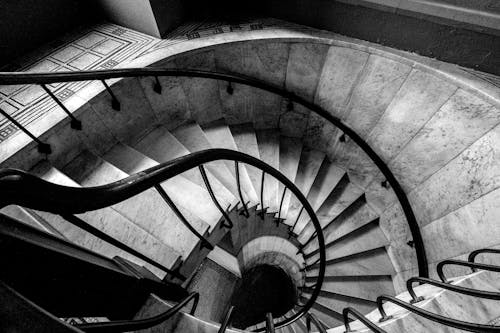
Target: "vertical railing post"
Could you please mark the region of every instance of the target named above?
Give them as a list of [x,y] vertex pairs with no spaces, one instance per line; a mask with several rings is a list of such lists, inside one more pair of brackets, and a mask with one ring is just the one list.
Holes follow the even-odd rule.
[[161,94],[162,92],[162,87],[160,82],[158,76],[153,77],[155,78],[155,82],[153,86],[153,91],[157,93],[157,94]]
[[39,152],[45,154],[50,154],[52,151],[51,146],[48,144],[43,142],[35,136],[5,111],[4,110],[0,108],[0,114],[1,114],[11,122],[18,128],[26,134],[33,140],[37,143]]
[[41,86],[45,91],[59,106],[71,119],[71,128],[75,129],[76,130],[80,130],[82,129],[82,125],[81,121],[74,117],[73,115],[64,105],[53,93],[45,84],[41,84]]
[[224,219],[225,219],[225,223],[222,223],[221,226],[228,228],[232,228],[234,224],[227,213],[222,207],[219,203],[213,191],[207,176],[204,166],[202,164],[198,167],[199,169],[201,174],[204,182],[213,202],[221,213]]
[[175,204],[171,199],[166,192],[166,191],[158,184],[154,186],[157,191],[174,213],[185,226],[201,241],[200,245],[210,250],[214,250],[214,246],[195,229],[187,220]]
[[105,81],[106,80],[101,80],[107,91],[108,92],[112,99],[112,108],[117,111],[120,111],[121,108],[120,103],[116,97],[111,89]]
[[235,306],[231,305],[226,313],[224,320],[221,324],[220,329],[219,327],[218,333],[225,333],[226,329],[230,324],[232,318],[232,314]]
[[246,202],[245,202],[243,197],[241,188],[240,179],[239,165],[238,161],[235,161],[235,169],[237,185],[240,200],[243,206],[245,216],[247,219],[250,215],[247,206]]
[[261,210],[262,211],[257,214],[262,218],[260,219],[264,220],[265,213],[264,198],[264,191],[265,175],[265,171],[262,171],[261,184],[260,198]]

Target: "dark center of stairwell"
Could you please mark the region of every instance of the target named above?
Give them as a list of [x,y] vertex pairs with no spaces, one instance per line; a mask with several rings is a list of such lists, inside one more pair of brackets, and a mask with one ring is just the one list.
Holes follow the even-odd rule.
[[292,280],[286,272],[279,267],[266,264],[262,264],[243,272],[241,281],[233,293],[231,303],[235,306],[232,323],[233,327],[243,329],[261,322],[265,320],[266,313],[271,312],[274,318],[280,317],[293,308],[297,298],[297,289]]

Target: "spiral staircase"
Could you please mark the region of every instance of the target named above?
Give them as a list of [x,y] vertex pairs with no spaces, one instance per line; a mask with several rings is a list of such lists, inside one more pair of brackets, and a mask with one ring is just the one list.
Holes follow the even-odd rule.
[[[224,332],[244,330],[289,332],[370,332],[498,332],[500,285],[494,273],[500,271],[491,254],[482,257],[486,264],[473,263],[478,254],[499,252],[494,249],[472,252],[468,260],[427,261],[421,231],[426,224],[459,206],[444,200],[442,213],[434,213],[413,204],[427,193],[430,202],[444,192],[430,195],[427,180],[453,166],[452,153],[462,148],[447,145],[457,137],[446,127],[469,122],[470,137],[461,141],[464,147],[496,134],[500,111],[492,104],[442,79],[377,52],[367,55],[358,49],[312,43],[252,42],[230,44],[157,62],[153,68],[57,74],[2,74],[1,84],[38,84],[44,87],[55,82],[94,81],[87,105],[71,110],[71,101],[60,101],[46,90],[70,116],[49,130],[3,163],[3,167],[25,169],[27,173],[6,168],[0,174],[3,260],[13,266],[2,277],[2,294],[29,302],[29,292],[39,296],[38,313],[46,314],[42,308],[52,307],[53,322],[47,323],[47,331],[77,331]],[[119,302],[110,303],[117,311],[63,310],[24,285],[36,284],[27,266],[6,255],[10,244],[26,241],[39,244],[55,244],[50,253],[85,254],[121,269],[146,284],[130,305],[121,309]],[[280,268],[294,284],[296,302],[283,313],[264,312],[256,323],[230,329],[231,316],[248,310],[231,306],[228,281],[238,281],[242,275],[263,264]],[[73,322],[73,327],[54,318],[93,317],[98,323]],[[443,148],[432,149],[433,129],[441,133]],[[444,266],[454,266],[455,277],[450,279],[443,271]],[[287,45],[288,59],[282,64],[283,45]],[[397,120],[397,112],[404,112],[409,121]],[[403,162],[420,154],[412,165]],[[259,55],[249,60],[244,51]],[[406,196],[418,184],[421,190]],[[233,271],[226,266],[228,260],[233,263]],[[427,114],[414,114],[421,107]],[[124,77],[109,85],[105,82]],[[424,144],[423,153],[415,148]],[[418,274],[421,279],[407,280]],[[287,75],[278,75],[280,67]]]

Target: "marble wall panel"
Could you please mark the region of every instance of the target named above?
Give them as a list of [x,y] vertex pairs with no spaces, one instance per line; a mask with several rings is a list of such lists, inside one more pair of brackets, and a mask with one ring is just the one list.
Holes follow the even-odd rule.
[[331,46],[327,54],[320,79],[318,85],[315,98],[315,102],[333,115],[339,117],[344,114],[345,108],[348,103],[353,88],[357,83],[369,56],[370,55],[365,52],[341,47]]
[[461,207],[500,186],[500,132],[499,125],[478,140],[467,149],[411,192],[409,198],[416,213],[420,224],[424,225],[433,221],[449,212]]
[[498,222],[500,195],[500,190],[497,189],[472,202],[466,206],[454,211],[431,223],[426,225],[421,230],[422,236],[426,241],[426,248],[428,259],[430,263],[468,253],[476,249],[497,245],[500,238],[500,226]]
[[373,149],[386,161],[390,161],[450,97],[458,89],[454,85],[428,73],[415,69],[410,74],[388,107],[371,133],[368,142]]
[[[94,98],[88,101],[92,108],[102,120],[107,127],[112,129],[117,138],[126,143],[134,142],[139,137],[153,124],[157,123],[158,120],[144,94],[141,86],[137,78],[121,80],[110,87],[116,97],[120,103],[120,111],[112,109],[112,100],[107,91],[102,91]],[[79,91],[77,94],[82,95]]]
[[472,94],[463,90],[458,90],[448,101],[428,122],[389,165],[396,176],[400,179],[405,190],[409,191],[421,182],[434,173],[492,128],[500,121],[500,111],[492,105]]
[[329,46],[325,44],[303,43],[292,43],[290,46],[290,51],[286,76],[286,89],[307,100],[312,101],[314,97],[320,76]]

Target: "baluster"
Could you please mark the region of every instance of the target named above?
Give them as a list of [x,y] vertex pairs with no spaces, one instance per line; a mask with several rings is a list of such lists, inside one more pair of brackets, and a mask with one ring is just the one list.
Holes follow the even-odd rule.
[[41,140],[36,137],[17,121],[5,111],[0,108],[0,114],[1,114],[27,135],[38,144],[38,152],[45,154],[49,154],[53,151],[52,150],[50,145],[41,141]]
[[162,94],[162,87],[160,82],[158,76],[153,77],[155,78],[155,82],[153,86],[153,91],[157,93],[158,94]]
[[76,130],[80,130],[82,129],[82,125],[81,121],[74,117],[73,115],[64,105],[53,93],[45,84],[41,84],[42,87],[45,91],[63,110],[71,119],[71,128],[72,128]]
[[112,108],[117,111],[120,111],[121,108],[120,103],[114,94],[111,89],[105,81],[106,80],[101,80],[107,91],[111,97],[112,99]]
[[218,333],[225,333],[226,329],[230,324],[232,318],[232,314],[235,306],[231,305],[226,313],[224,320],[221,325],[219,331],[218,329]]
[[205,238],[190,224],[171,199],[165,191],[160,185],[155,185],[155,188],[164,200],[173,211],[183,224],[199,239],[201,243],[201,247],[204,247],[210,250],[214,250],[214,246]]
[[230,218],[226,211],[223,209],[216,198],[209,181],[205,170],[203,165],[199,165],[199,169],[202,176],[203,180],[210,195],[212,200],[221,213],[226,223],[223,222],[221,225],[222,227],[231,228],[233,227],[233,223]]
[[239,196],[244,209],[245,216],[247,219],[250,215],[246,204],[243,197],[241,187],[240,180],[239,165],[238,161],[235,161],[235,168],[237,184]]
[[104,232],[96,228],[74,215],[68,214],[62,214],[61,216],[66,220],[72,224],[107,242],[108,243],[137,257],[146,262],[166,272],[171,275],[176,277],[182,280],[186,280],[186,278],[180,274],[169,269],[163,265],[153,260],[123,243],[110,236]]

